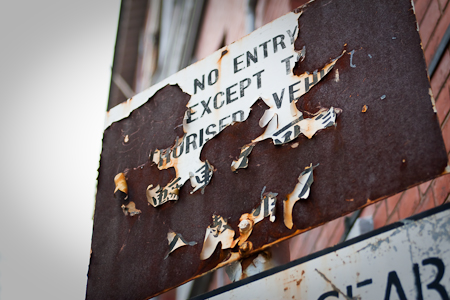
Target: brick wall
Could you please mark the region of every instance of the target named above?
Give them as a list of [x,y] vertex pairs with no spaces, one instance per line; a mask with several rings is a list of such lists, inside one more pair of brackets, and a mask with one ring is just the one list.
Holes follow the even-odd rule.
[[[450,175],[444,175],[434,180],[427,182],[364,208],[361,212],[360,217],[372,217],[375,229],[450,201]],[[235,40],[239,39],[246,34],[244,26],[245,11],[242,6],[244,2],[238,1],[230,1],[210,0],[207,5],[204,19],[195,55],[197,59],[202,59],[216,50],[224,44],[228,44]],[[450,22],[450,0],[414,0],[416,13],[425,57],[427,64],[431,62]],[[345,231],[344,219],[350,215],[335,220],[283,242],[289,244],[291,261],[339,243]],[[450,53],[448,47],[431,79],[432,90],[436,101],[436,107],[448,154],[450,150],[450,81],[449,77],[450,69]],[[259,27],[275,19],[307,1],[308,0],[259,0],[256,9],[255,24]],[[212,290],[230,282],[222,269],[218,270],[214,275],[208,290]],[[159,299],[175,299],[176,292],[174,291],[159,296]],[[228,14],[231,10],[234,14]]]
[[[376,229],[450,201],[450,174],[447,174],[376,203],[363,209],[359,217],[373,217],[374,229]],[[427,65],[431,62],[442,39],[450,23],[450,0],[414,0],[415,10],[419,26],[419,31],[422,41],[422,45]],[[339,243],[344,231],[344,216],[296,237],[290,239],[291,260],[296,259]],[[450,152],[450,76],[450,50],[448,45],[431,79],[431,85],[436,104],[437,112],[448,155]]]

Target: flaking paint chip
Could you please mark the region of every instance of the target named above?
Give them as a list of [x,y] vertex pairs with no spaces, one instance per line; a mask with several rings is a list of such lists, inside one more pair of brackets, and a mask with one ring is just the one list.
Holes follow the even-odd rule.
[[250,154],[254,146],[254,144],[250,144],[246,145],[241,148],[241,152],[238,159],[233,161],[231,165],[231,170],[235,173],[237,169],[242,168],[247,168],[248,166],[248,157]]
[[125,215],[133,216],[137,215],[141,213],[141,210],[137,209],[135,203],[132,201],[130,201],[127,205],[123,205],[121,206],[122,210]]
[[175,233],[174,231],[170,230],[169,231],[167,235],[167,236],[169,247],[169,249],[166,254],[164,258],[165,260],[169,255],[170,253],[183,246],[190,245],[188,246],[193,246],[197,244],[195,241],[188,242],[184,239],[180,233]]
[[306,167],[304,171],[299,175],[298,179],[298,183],[293,190],[287,197],[284,201],[284,223],[287,228],[292,229],[293,225],[292,214],[293,207],[298,200],[303,199],[307,199],[309,196],[311,186],[313,182],[313,169],[319,165],[314,166],[310,165],[310,166]]
[[241,214],[239,226],[240,236],[233,242],[232,247],[234,247],[237,243],[240,247],[246,241],[250,235],[255,224],[261,221],[266,217],[269,217],[270,221],[273,222],[275,221],[276,203],[277,198],[276,198],[278,194],[270,192],[264,194],[266,187],[264,187],[261,193],[261,204],[250,213]]
[[219,242],[221,242],[221,249],[226,249],[231,248],[233,243],[233,239],[235,234],[234,230],[228,225],[224,218],[218,215],[213,215],[213,224],[209,226],[206,230],[206,232],[202,250],[200,257],[201,260],[206,260],[211,256]]
[[367,112],[368,108],[368,107],[369,106],[365,105],[363,106],[361,111],[364,113]]

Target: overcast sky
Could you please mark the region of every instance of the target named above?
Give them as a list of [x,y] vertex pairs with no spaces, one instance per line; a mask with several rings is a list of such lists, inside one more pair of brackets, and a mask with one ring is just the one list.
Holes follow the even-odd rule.
[[0,299],[84,299],[87,279],[96,181],[105,113],[108,95],[120,4],[120,0],[44,0],[10,1],[1,0],[0,5],[0,44],[1,146],[0,271]]

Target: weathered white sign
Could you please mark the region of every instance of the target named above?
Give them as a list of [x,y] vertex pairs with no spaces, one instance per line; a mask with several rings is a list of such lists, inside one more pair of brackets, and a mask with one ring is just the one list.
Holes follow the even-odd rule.
[[254,281],[250,278],[235,289],[207,298],[215,300],[224,299],[341,299],[399,299],[403,300],[410,299],[422,300],[427,299],[450,299],[450,206],[446,205],[445,210],[415,221],[405,219],[402,226],[392,229],[357,242],[350,241],[349,245],[279,272]]
[[[230,161],[232,171],[247,167],[250,152],[258,142],[267,139],[272,139],[275,145],[291,142],[301,134],[311,139],[317,131],[335,125],[338,109],[331,107],[323,108],[315,114],[305,115],[295,107],[297,100],[306,93],[331,71],[338,60],[346,52],[336,48],[337,57],[332,58],[321,69],[299,75],[293,75],[294,64],[304,59],[307,54],[305,47],[297,52],[294,48],[294,42],[298,35],[298,20],[302,13],[293,12],[274,21],[271,25],[257,30],[249,36],[226,47],[203,60],[181,71],[112,109],[107,115],[106,128],[112,123],[126,117],[166,85],[178,85],[183,91],[191,96],[183,121],[184,136],[175,140],[172,147],[165,149],[153,149],[149,156],[160,170],[175,168],[176,176],[165,186],[149,184],[146,191],[148,202],[155,207],[172,200],[178,200],[179,189],[189,180],[194,192],[205,189],[213,176],[214,168],[208,161],[201,161],[200,156],[203,146],[228,126],[244,121],[248,118],[252,105],[260,98],[269,107],[261,118],[259,124],[266,131],[260,136],[250,137],[251,143],[243,146],[239,161]],[[290,211],[296,200],[291,200]],[[288,221],[287,226],[291,228],[292,222]]]

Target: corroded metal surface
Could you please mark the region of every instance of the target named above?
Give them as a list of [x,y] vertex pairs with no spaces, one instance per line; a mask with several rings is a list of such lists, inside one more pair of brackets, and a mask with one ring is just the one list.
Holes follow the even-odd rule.
[[351,300],[372,299],[449,299],[450,287],[450,274],[448,270],[450,266],[450,236],[448,230],[450,223],[450,204],[433,209],[434,213],[422,216],[392,224],[373,233],[350,240],[343,245],[327,249],[321,252],[266,272],[258,274],[258,278],[253,277],[231,285],[225,290],[213,291],[195,298],[217,300],[240,299],[316,299],[320,300],[343,299]]
[[[307,117],[323,108],[337,107],[336,125],[319,131],[309,140],[304,134],[279,146],[269,139],[260,141],[252,148],[247,167],[231,172],[231,163],[239,158],[243,147],[266,131],[258,125],[268,107],[263,100],[256,101],[247,120],[230,125],[203,146],[199,160],[209,162],[214,169],[213,176],[204,190],[193,193],[189,181],[176,191],[179,200],[167,202],[154,208],[145,195],[149,185],[165,187],[177,175],[174,168],[160,170],[148,156],[156,149],[168,149],[177,138],[183,138],[183,120],[190,97],[176,83],[156,86],[157,91],[135,107],[133,102],[146,96],[139,95],[107,115],[112,124],[105,129],[99,175],[87,293],[87,299],[145,299],[181,284],[214,268],[230,255],[239,253],[238,249],[218,247],[208,259],[200,260],[206,229],[211,225],[214,215],[223,217],[238,238],[240,218],[243,214],[252,212],[261,204],[262,190],[277,194],[274,223],[267,217],[255,224],[247,241],[252,243],[252,254],[266,246],[346,214],[373,202],[435,177],[443,172],[447,162],[444,144],[429,93],[429,83],[413,10],[409,1],[315,1],[304,8],[298,22],[299,33],[295,43],[296,50],[306,49],[304,60],[296,64],[294,74],[298,76],[321,68],[337,57],[334,68],[297,101],[296,106]],[[299,183],[299,175],[314,164],[314,172],[308,197],[297,201],[292,210],[292,230],[285,225],[283,217],[283,202]],[[192,244],[178,248],[165,258],[169,249],[168,232],[177,233]],[[115,187],[114,178],[119,172],[126,175],[128,198],[114,196]],[[232,50],[240,46],[239,42],[221,53],[217,68],[221,69],[220,60],[230,55],[232,61],[247,49],[243,43],[241,52]],[[139,213],[131,216],[124,213],[123,205],[127,205],[132,201]],[[265,84],[281,79],[264,74]],[[113,114],[120,110],[126,113],[118,118]],[[202,75],[191,73],[190,82]],[[135,109],[126,117],[129,106]]]

